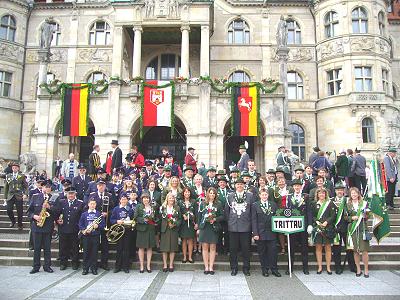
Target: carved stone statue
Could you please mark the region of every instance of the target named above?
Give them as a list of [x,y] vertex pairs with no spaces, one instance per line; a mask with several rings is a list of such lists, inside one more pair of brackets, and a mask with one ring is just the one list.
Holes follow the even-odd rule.
[[22,167],[21,169],[22,173],[27,174],[33,174],[36,170],[37,163],[37,159],[35,154],[31,152],[26,152],[28,153],[21,154],[20,157],[20,163]]
[[168,16],[174,18],[174,17],[178,17],[179,2],[176,0],[169,0],[168,7]]
[[155,1],[153,0],[145,0],[144,3],[145,11],[145,15],[147,18],[155,16],[154,15]]
[[276,35],[276,39],[278,48],[283,48],[287,47],[287,24],[283,16],[281,16],[280,21],[279,21]]
[[40,44],[40,48],[43,49],[49,49],[52,41],[54,31],[55,31],[54,25],[50,23],[49,19],[45,19],[47,20],[42,24],[41,29]]

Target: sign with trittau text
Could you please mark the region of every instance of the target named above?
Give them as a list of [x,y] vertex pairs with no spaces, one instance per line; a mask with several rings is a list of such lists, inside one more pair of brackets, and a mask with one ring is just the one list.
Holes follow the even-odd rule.
[[291,234],[301,232],[305,230],[304,220],[304,216],[293,216],[289,217],[281,216],[273,216],[272,219],[272,231],[274,232],[287,234]]

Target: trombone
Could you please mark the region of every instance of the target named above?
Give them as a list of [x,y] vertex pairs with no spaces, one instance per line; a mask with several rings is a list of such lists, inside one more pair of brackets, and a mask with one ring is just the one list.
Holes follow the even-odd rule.
[[[103,196],[102,203],[102,212],[106,212],[108,214],[105,217],[105,226],[104,230],[107,231],[109,230],[108,226],[108,222],[109,206],[110,203],[109,196]],[[106,210],[105,211],[104,206],[106,206]]]

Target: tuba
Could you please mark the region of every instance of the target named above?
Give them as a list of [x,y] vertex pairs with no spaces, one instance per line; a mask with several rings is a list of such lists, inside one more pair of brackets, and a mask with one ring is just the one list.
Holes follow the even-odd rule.
[[128,229],[133,230],[136,224],[136,222],[133,218],[132,220],[126,221],[125,220],[123,224],[116,224],[112,225],[108,231],[106,232],[106,236],[109,243],[112,244],[116,244],[122,237],[125,233],[125,230]]
[[[39,215],[41,219],[36,224],[39,228],[43,227],[47,217],[51,216],[50,215],[46,208],[43,207]],[[45,194],[44,197],[44,202],[43,204],[47,203],[48,205],[48,194]]]

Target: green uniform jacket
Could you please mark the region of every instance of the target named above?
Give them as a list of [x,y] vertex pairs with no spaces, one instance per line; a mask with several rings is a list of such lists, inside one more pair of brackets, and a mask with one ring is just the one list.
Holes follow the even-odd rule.
[[[198,210],[198,217],[197,215],[198,225],[199,229],[203,229],[205,227],[204,216],[207,212],[206,206],[208,205],[204,202],[202,202]],[[216,212],[216,221],[214,222],[218,223],[224,220],[223,209],[220,202],[218,201],[216,204],[217,211]]]
[[[161,197],[161,205],[163,204],[165,200],[167,195],[167,194],[171,191],[167,188],[163,190]],[[180,200],[181,202],[182,196],[182,190],[181,192],[179,188],[177,194],[176,198],[176,202],[177,204]]]
[[152,220],[154,224],[146,223],[144,219],[145,212],[145,208],[143,204],[138,204],[135,211],[134,218],[136,221],[136,230],[139,231],[145,231],[149,230],[150,227],[155,227],[159,221],[159,219],[158,206],[152,206],[153,212],[153,220]]
[[323,224],[326,220],[328,224],[325,228],[328,229],[333,229],[334,227],[335,220],[336,216],[336,212],[335,205],[331,200],[330,202],[324,213],[319,220],[317,220],[317,216],[319,211],[320,206],[317,201],[314,201],[310,203],[312,216],[312,221],[313,227],[316,227],[316,221],[318,221]]
[[[182,221],[182,217],[179,205],[175,205],[174,208],[175,212],[173,216],[175,219],[176,217],[176,226],[172,228],[170,228],[171,230],[178,231]],[[161,206],[160,210],[161,210],[160,214],[161,222],[161,233],[165,232],[167,230],[168,224],[167,216],[166,212],[166,208],[165,208]]]
[[[275,188],[270,188],[269,191],[269,199],[273,201],[277,204],[278,210],[280,207],[281,209],[283,204],[282,201],[282,197],[279,193],[279,187],[277,186],[273,187]],[[287,194],[286,198],[288,195],[293,193],[294,191],[292,187],[286,186]]]
[[6,200],[10,200],[14,196],[19,200],[23,200],[23,195],[28,193],[28,185],[26,181],[25,175],[19,172],[15,180],[12,173],[6,175],[5,182],[4,196]]
[[337,160],[335,164],[336,170],[336,174],[339,176],[343,177],[347,177],[349,173],[349,161],[346,155],[341,155],[337,157]]

